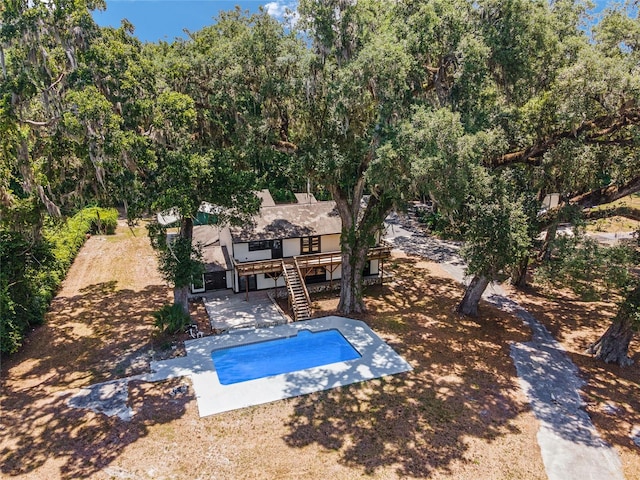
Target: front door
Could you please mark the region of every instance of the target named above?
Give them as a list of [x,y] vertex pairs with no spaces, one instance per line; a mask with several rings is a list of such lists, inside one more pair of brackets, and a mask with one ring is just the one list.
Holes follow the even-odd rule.
[[278,259],[283,257],[283,255],[282,240],[273,240],[272,243],[271,251],[272,259]]

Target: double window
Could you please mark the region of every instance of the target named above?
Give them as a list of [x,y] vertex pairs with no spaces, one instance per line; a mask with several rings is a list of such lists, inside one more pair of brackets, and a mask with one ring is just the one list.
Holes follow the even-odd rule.
[[313,236],[309,237],[301,238],[301,254],[305,254],[320,253],[321,249],[320,240],[320,236]]
[[250,241],[248,247],[249,251],[267,250],[272,248],[273,241],[271,240],[262,240],[258,241]]

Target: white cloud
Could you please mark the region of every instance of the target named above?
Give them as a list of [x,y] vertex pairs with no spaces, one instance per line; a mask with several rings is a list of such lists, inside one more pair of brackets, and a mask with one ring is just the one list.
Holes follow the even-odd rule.
[[275,0],[277,1],[270,2],[264,5],[266,12],[271,16],[279,20],[287,20],[289,21],[297,19],[296,2],[288,2],[281,0]]
[[272,16],[279,19],[283,18],[286,11],[287,5],[282,2],[275,1],[277,2],[270,2],[264,5],[264,7],[267,13]]

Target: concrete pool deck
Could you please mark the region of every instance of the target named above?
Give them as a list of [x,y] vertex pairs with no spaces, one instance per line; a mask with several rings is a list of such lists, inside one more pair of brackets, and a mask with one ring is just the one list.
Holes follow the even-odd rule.
[[[191,378],[201,417],[338,387],[411,370],[411,366],[380,338],[363,322],[342,317],[331,316],[296,323],[255,329],[241,329],[217,336],[211,336],[185,342],[187,356],[151,363],[152,373],[141,376],[148,381],[158,381],[185,375]],[[294,336],[301,330],[320,331],[328,329],[338,329],[360,354],[361,358],[229,385],[220,384],[211,355],[212,350]]]

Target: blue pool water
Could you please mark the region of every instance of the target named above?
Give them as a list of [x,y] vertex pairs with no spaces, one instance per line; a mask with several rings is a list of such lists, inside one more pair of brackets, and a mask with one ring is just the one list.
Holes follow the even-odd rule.
[[310,368],[360,358],[361,356],[337,329],[331,329],[318,332],[311,332],[307,330],[302,330],[298,332],[297,336],[238,346],[213,351],[211,355],[221,384],[227,385]]

